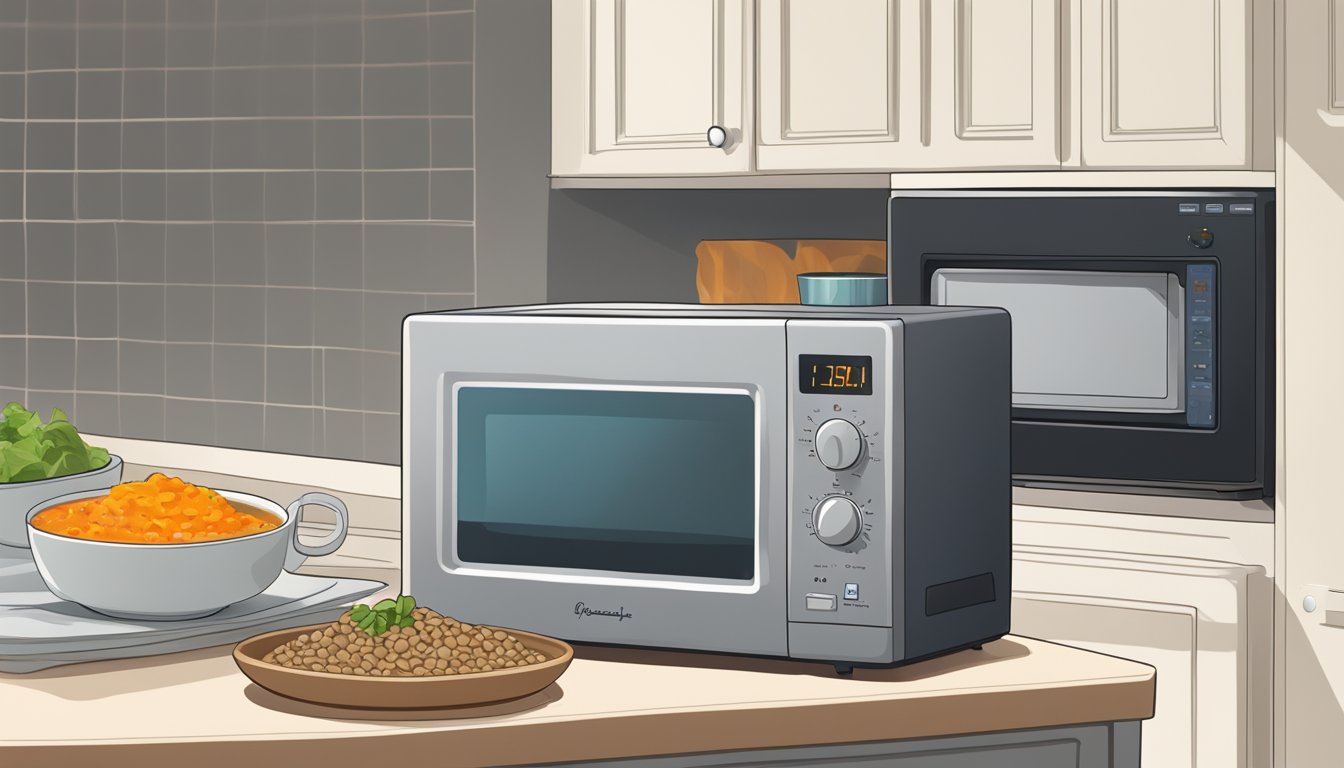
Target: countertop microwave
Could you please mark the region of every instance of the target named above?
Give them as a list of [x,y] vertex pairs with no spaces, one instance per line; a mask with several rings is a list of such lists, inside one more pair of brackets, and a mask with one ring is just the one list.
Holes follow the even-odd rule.
[[1011,592],[1010,333],[1007,313],[998,309],[937,307],[806,307],[594,304],[478,309],[409,316],[403,334],[403,590],[464,621],[527,629],[573,641],[823,660],[839,667],[897,664],[982,643],[1008,633]]
[[892,194],[889,213],[889,291],[892,304],[999,306],[1011,313],[1013,357],[1013,478],[1018,485],[1240,499],[1273,499],[1274,315],[1274,200],[1272,190],[897,191]]

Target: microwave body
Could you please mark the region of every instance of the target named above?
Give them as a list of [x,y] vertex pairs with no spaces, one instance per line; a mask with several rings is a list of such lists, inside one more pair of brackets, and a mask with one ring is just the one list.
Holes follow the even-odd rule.
[[526,629],[574,641],[826,660],[841,666],[894,664],[982,643],[1010,630],[1009,319],[1002,310],[872,307],[848,309],[661,305],[545,305],[413,315],[405,321],[403,343],[403,590],[462,621]]
[[1013,478],[1020,485],[1242,499],[1273,498],[1273,191],[896,191],[890,200],[889,289],[892,303],[994,306],[1009,310],[1013,326]]

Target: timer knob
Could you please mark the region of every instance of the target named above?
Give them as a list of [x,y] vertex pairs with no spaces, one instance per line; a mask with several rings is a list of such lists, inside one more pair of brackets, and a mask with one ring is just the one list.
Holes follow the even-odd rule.
[[813,510],[813,529],[818,539],[828,545],[838,547],[849,543],[858,536],[861,525],[860,511],[855,503],[844,497],[833,496],[822,500]]
[[858,460],[862,451],[862,435],[855,425],[843,419],[830,419],[819,426],[814,437],[814,445],[818,459],[827,468],[838,471],[852,467]]

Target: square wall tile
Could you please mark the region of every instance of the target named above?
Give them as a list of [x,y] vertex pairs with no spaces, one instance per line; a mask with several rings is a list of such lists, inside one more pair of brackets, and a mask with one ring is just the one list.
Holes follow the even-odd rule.
[[263,114],[269,117],[310,116],[315,114],[315,78],[314,69],[310,67],[290,67],[270,70],[262,80],[261,97],[261,109]]
[[124,122],[122,126],[122,167],[128,171],[164,169],[166,162],[166,122]]
[[363,347],[363,295],[361,291],[345,290],[317,290],[314,295],[313,317],[314,321],[314,342],[317,346],[359,349]]
[[314,28],[315,42],[315,60],[317,64],[359,64],[362,60],[362,28],[357,8],[353,17],[338,18],[328,21],[319,21]]
[[214,271],[214,280],[217,285],[246,285],[259,286],[265,284],[266,270],[265,230],[263,224],[241,223],[235,224],[217,223],[213,225]]
[[122,71],[82,71],[77,74],[77,116],[82,119],[122,118]]
[[250,344],[261,344],[265,342],[265,287],[244,287],[216,286],[214,290],[213,323],[215,342]]
[[315,285],[319,287],[358,289],[363,286],[364,256],[363,223],[321,223],[316,225],[315,260]]
[[119,396],[114,394],[75,392],[75,412],[77,416],[74,425],[81,434],[104,436],[121,436],[119,412]]
[[213,279],[213,225],[208,223],[193,223],[189,224],[171,224],[166,227],[166,282],[176,284],[192,284],[209,285]]
[[215,169],[236,170],[255,170],[263,167],[261,150],[262,146],[261,124],[257,121],[215,121],[213,128],[213,165]]
[[364,174],[364,209],[366,218],[372,220],[423,220],[429,217],[429,173],[424,171],[386,171]]
[[362,461],[364,457],[363,446],[363,413],[325,409],[322,413],[325,440],[322,449],[323,455],[333,458]]
[[26,144],[23,145],[26,151],[27,168],[36,170],[59,169],[72,169],[75,165],[75,137],[76,127],[74,123],[28,123],[27,128]]
[[35,72],[28,75],[27,89],[28,93],[27,114],[29,118],[48,119],[72,119],[76,117],[76,76],[74,72]]
[[81,339],[76,342],[77,369],[73,388],[83,391],[105,392],[114,393],[119,391],[119,342],[112,339]]
[[170,69],[166,71],[166,116],[176,118],[210,117],[214,111],[212,70],[204,69],[174,70]]
[[315,114],[323,116],[348,117],[357,117],[362,114],[362,104],[361,89],[365,71],[357,67],[330,67],[316,70],[315,77]]
[[424,65],[410,66],[391,66],[365,69],[363,80],[363,113],[367,116],[412,116],[429,114],[429,67]]
[[470,227],[438,224],[371,224],[365,226],[365,243],[366,261],[365,272],[366,288],[377,290],[439,292],[471,291],[474,285],[473,234]]
[[364,386],[363,375],[365,352],[346,349],[326,349],[323,354],[322,389],[323,399],[322,403],[325,407],[359,411],[364,409]]
[[314,330],[313,288],[281,288],[271,287],[266,289],[266,343],[274,345],[295,346],[312,346]]
[[213,192],[214,220],[219,221],[258,221],[262,220],[264,194],[263,173],[217,173],[213,175]]
[[[27,332],[27,317],[26,284],[21,281],[0,281],[0,336],[24,336]],[[12,362],[13,358],[0,355],[0,370]],[[0,384],[5,383],[0,378]]]
[[314,384],[313,379],[313,351],[309,349],[285,348],[267,348],[266,353],[266,402],[295,405],[313,405]]
[[260,404],[216,402],[215,407],[216,423],[216,446],[255,449],[263,443],[264,407]]
[[413,63],[428,61],[429,38],[427,17],[366,18],[364,22],[364,62],[372,64]]
[[20,122],[8,122],[0,124],[0,170],[13,171],[20,171],[24,169],[26,144],[25,139],[26,126]]
[[431,122],[431,160],[433,168],[472,168],[474,164],[474,140],[473,119],[464,117],[456,118],[434,118]]
[[[219,9],[219,24],[216,30],[215,57],[215,66],[254,66],[263,63],[265,4],[264,0],[230,0]],[[226,14],[236,7],[249,5],[261,7],[260,15],[256,19],[236,20],[226,18]]]
[[364,377],[364,388],[365,408],[370,411],[398,412],[400,407],[400,379],[401,369],[399,354],[367,352],[365,356]]
[[80,124],[77,137],[77,167],[86,170],[119,170],[121,166],[122,138],[121,132],[122,124],[113,122],[105,123],[88,122]]
[[121,338],[161,342],[166,339],[166,288],[162,285],[123,284],[118,286],[118,334]]
[[265,174],[265,216],[268,221],[312,221],[314,216],[314,177],[313,172],[278,172]]
[[297,170],[312,169],[313,165],[315,128],[313,120],[269,120],[262,123],[262,161],[266,169],[287,170]]
[[261,402],[265,394],[265,349],[260,346],[243,346],[215,344],[212,350],[212,366],[215,398],[221,400]]
[[166,212],[166,176],[162,173],[148,172],[122,173],[122,212],[126,219],[141,222],[155,222],[163,220]]
[[74,174],[62,172],[56,173],[31,173],[26,175],[26,210],[29,219],[48,220],[68,220],[74,218]]
[[212,127],[210,121],[176,121],[167,123],[165,164],[168,169],[186,170],[209,169],[212,161]]
[[364,299],[364,347],[369,350],[400,351],[402,322],[407,315],[424,311],[426,307],[425,296],[417,294],[382,293],[366,293]]
[[208,285],[180,285],[169,287],[166,292],[166,328],[168,341],[212,342],[214,289]]
[[443,14],[429,16],[429,52],[431,60],[438,62],[471,62],[474,58],[474,14]]
[[430,121],[425,119],[366,120],[364,131],[364,167],[368,169],[425,169],[430,167]]
[[166,79],[164,70],[129,70],[124,73],[123,81],[122,108],[124,117],[134,119],[164,117],[166,108]]
[[430,69],[430,110],[435,115],[473,115],[473,67],[469,64],[435,64]]
[[21,338],[0,338],[0,359],[6,360],[5,365],[0,366],[0,407],[9,402],[3,392],[9,390],[22,390],[26,388],[27,382],[26,358],[27,354],[27,339]]
[[119,367],[120,389],[124,393],[163,394],[165,385],[165,345],[161,343],[153,343],[123,340],[119,342]]
[[0,74],[0,118],[12,119],[25,117],[26,97],[25,77],[21,74]]
[[[271,23],[264,28],[263,47],[264,63],[275,65],[298,65],[312,63],[315,54],[314,31],[311,24],[279,23]],[[273,18],[278,5],[273,5],[268,9]]]
[[362,172],[317,172],[315,178],[316,198],[315,219],[319,221],[357,221],[363,218],[364,193]]
[[395,414],[381,414],[367,413],[365,417],[365,449],[367,461],[396,465],[401,463],[400,446],[400,417]]
[[470,171],[436,171],[431,174],[430,195],[430,217],[437,220],[472,221],[475,216],[474,185],[474,173]]
[[31,280],[50,280],[69,281],[74,279],[75,225],[71,223],[47,222],[30,222],[26,225],[27,247],[27,277]]
[[211,173],[173,173],[166,175],[166,205],[165,218],[170,221],[209,222],[212,216],[212,196]]
[[315,154],[317,169],[362,169],[362,126],[360,120],[321,120],[316,122],[315,133],[316,150]]
[[75,386],[76,344],[73,339],[51,339],[33,338],[28,340],[28,389],[63,390],[73,390]]
[[265,432],[264,449],[268,451],[295,454],[309,454],[313,452],[314,409],[266,405],[265,410]]
[[203,445],[213,445],[216,439],[216,423],[215,404],[207,401],[186,400],[169,397],[165,399],[165,436],[169,441]]
[[84,15],[86,6],[104,7],[116,13],[117,18],[85,24],[85,19],[81,17],[77,33],[78,62],[81,67],[96,68],[119,68],[123,66],[123,31],[121,23],[122,3],[118,0],[108,1],[101,2],[81,2],[80,15]]
[[266,283],[270,285],[291,286],[312,286],[314,277],[314,225],[303,223],[299,224],[268,224],[265,228],[266,250]]
[[213,395],[212,349],[210,344],[168,344],[166,348],[166,393],[171,396],[210,399]]
[[78,310],[76,314],[76,335],[81,339],[115,339],[118,334],[118,285],[110,283],[94,283],[80,282],[75,285],[75,299]]
[[75,227],[75,280],[81,283],[98,282],[114,282],[117,278],[117,224],[110,222],[79,223]]
[[121,194],[122,190],[122,174],[113,172],[102,172],[98,173],[81,173],[76,175],[76,218],[87,220],[114,220],[122,218]]
[[116,225],[118,277],[122,282],[151,283],[163,283],[165,272],[165,247],[166,229],[164,224],[135,222],[122,222]]
[[24,279],[26,272],[26,240],[24,232],[24,222],[0,222],[0,279]]
[[164,436],[165,405],[163,396],[152,395],[124,394],[119,395],[119,436],[137,439],[162,440]]
[[27,286],[27,333],[33,336],[73,337],[75,326],[75,287],[73,283],[53,283],[29,282]]
[[48,391],[30,387],[27,392],[26,404],[32,411],[42,413],[44,419],[49,419],[54,409],[60,409],[70,418],[78,422],[78,415],[75,410],[74,395],[71,391]]
[[[267,70],[257,69],[214,69],[213,74],[213,114],[217,117],[255,117],[263,114],[261,107],[262,83]],[[253,34],[261,34],[258,29]],[[221,27],[221,35],[225,28]]]

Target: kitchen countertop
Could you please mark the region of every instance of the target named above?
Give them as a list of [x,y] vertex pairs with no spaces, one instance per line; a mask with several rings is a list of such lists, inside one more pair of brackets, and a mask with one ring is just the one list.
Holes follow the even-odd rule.
[[[830,665],[721,655],[579,646],[570,669],[551,687],[526,699],[450,719],[384,721],[360,712],[332,712],[276,696],[252,684],[236,669],[228,645],[155,657],[73,665],[27,674],[0,674],[0,765],[218,765],[377,761],[421,759],[461,766],[592,760],[650,755],[913,739],[1145,719],[1153,716],[1155,672],[1147,665],[1028,638],[1009,636],[984,647],[893,669],[857,669],[851,677],[839,677]],[[163,468],[199,483],[258,493],[284,503],[312,487],[326,487],[345,498],[351,509],[352,535],[335,555],[310,560],[300,572],[379,579],[390,585],[384,594],[395,594],[399,579],[399,506],[373,483],[342,489],[337,484],[183,470],[131,455],[126,480]]]
[[275,696],[251,684],[237,669],[226,647],[141,659],[70,666],[24,675],[1,675],[0,763],[26,766],[83,764],[224,766],[339,761],[344,764],[373,764],[395,754],[399,763],[450,758],[454,766],[496,765],[916,738],[1151,718],[1153,712],[1154,670],[1143,664],[1012,635],[971,650],[890,670],[856,669],[851,678],[838,677],[829,665],[713,655],[582,647],[567,672],[552,687],[516,703],[485,710],[473,718],[382,722],[362,719],[359,712],[312,717],[315,708]]

